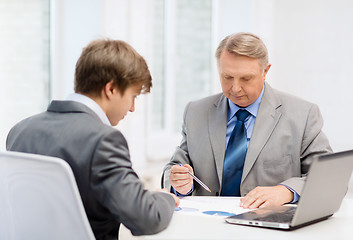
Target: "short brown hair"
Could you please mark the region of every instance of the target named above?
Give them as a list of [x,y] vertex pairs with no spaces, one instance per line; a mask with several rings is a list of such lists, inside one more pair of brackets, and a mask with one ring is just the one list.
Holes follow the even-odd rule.
[[102,90],[107,83],[113,80],[122,95],[128,87],[133,85],[142,84],[142,93],[146,93],[149,92],[152,85],[152,79],[148,67],[144,58],[140,55],[126,42],[118,40],[97,40],[92,42],[86,47],[82,51],[81,55],[76,64],[74,89],[76,93],[88,94],[90,95],[99,96]]
[[268,52],[266,47],[262,40],[257,36],[253,34],[249,33],[241,33],[243,32],[234,34],[228,36],[221,41],[216,51],[215,55],[217,59],[217,62],[219,62],[220,56],[223,50],[227,50],[228,52],[232,54],[245,56],[258,59],[261,61],[263,68],[266,68],[268,64]]

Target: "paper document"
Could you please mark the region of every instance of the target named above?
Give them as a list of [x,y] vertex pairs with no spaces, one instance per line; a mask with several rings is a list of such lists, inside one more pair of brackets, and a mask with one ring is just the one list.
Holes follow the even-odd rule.
[[181,198],[180,204],[179,208],[176,208],[176,213],[179,214],[202,215],[208,216],[219,217],[227,217],[236,214],[244,213],[245,212],[250,211],[250,209],[243,209],[240,205],[240,198],[230,197],[209,197],[195,196],[197,197],[191,196],[193,197],[185,197]]

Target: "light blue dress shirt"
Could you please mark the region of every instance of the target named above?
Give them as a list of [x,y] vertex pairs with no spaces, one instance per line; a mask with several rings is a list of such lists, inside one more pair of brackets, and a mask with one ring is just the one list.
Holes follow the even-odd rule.
[[228,145],[229,139],[234,128],[237,120],[236,113],[239,109],[243,109],[248,111],[251,114],[244,120],[244,124],[247,131],[247,145],[249,145],[250,140],[253,130],[255,123],[256,118],[262,98],[264,91],[264,86],[263,89],[258,98],[254,103],[245,108],[241,108],[236,105],[230,100],[228,98],[228,110],[227,121],[226,142],[226,146]]
[[[237,119],[236,115],[235,114],[239,109],[243,109],[248,111],[251,114],[245,119],[244,124],[247,131],[247,145],[250,145],[249,144],[255,123],[255,122],[259,108],[264,92],[265,86],[264,86],[257,100],[246,108],[241,108],[236,105],[231,101],[228,98],[228,108],[227,125],[226,142],[227,146],[231,134],[235,126]],[[298,201],[300,196],[291,188],[285,185],[281,184],[282,185],[286,187],[295,194],[292,202],[290,203],[294,203]]]

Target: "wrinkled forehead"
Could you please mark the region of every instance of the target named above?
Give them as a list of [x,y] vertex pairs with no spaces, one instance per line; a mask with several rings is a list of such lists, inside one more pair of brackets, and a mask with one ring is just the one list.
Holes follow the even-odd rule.
[[227,52],[222,52],[219,59],[217,66],[220,73],[222,72],[224,73],[228,72],[229,74],[233,73],[248,72],[257,73],[263,71],[265,68],[262,63],[261,59],[255,58],[250,57],[238,54],[234,54]]

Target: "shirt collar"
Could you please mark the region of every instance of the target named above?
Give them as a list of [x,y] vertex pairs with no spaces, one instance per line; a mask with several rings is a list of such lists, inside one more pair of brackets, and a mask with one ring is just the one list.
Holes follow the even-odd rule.
[[259,108],[262,98],[264,93],[265,85],[264,85],[262,90],[259,96],[256,101],[247,107],[245,108],[241,108],[239,107],[230,100],[228,99],[228,114],[227,118],[229,122],[233,117],[234,117],[236,112],[240,109],[244,109],[248,111],[253,116],[256,118]]
[[92,99],[84,95],[76,93],[72,93],[74,94],[70,94],[66,99],[66,100],[78,102],[83,104],[89,108],[94,112],[96,113],[103,123],[109,126],[111,126],[110,122],[107,116],[101,107]]

